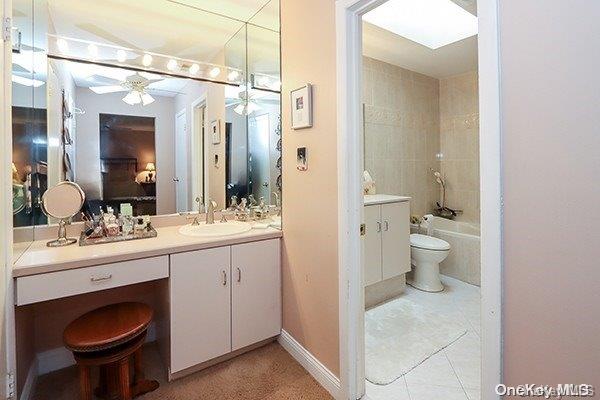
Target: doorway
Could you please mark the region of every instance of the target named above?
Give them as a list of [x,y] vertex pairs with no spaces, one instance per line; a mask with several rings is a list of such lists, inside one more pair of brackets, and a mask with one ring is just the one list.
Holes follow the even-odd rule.
[[[339,234],[340,240],[340,309],[341,383],[341,399],[358,399],[365,394],[365,349],[363,273],[362,269],[364,253],[361,248],[360,229],[363,219],[363,149],[361,104],[362,78],[362,28],[361,19],[364,14],[385,3],[381,0],[346,0],[337,2],[338,96],[338,133],[340,220]],[[486,134],[481,137],[479,148],[481,159],[480,168],[481,200],[481,300],[481,336],[482,348],[481,399],[495,399],[494,387],[502,381],[501,342],[501,242],[501,207],[499,85],[498,59],[497,0],[480,0],[478,4],[479,36],[478,50],[479,72],[479,98],[480,130]]]
[[176,134],[176,139],[175,170],[176,175],[174,179],[176,196],[176,209],[178,213],[186,212],[189,210],[188,197],[188,186],[189,182],[188,175],[188,153],[187,114],[184,109],[176,114],[175,128]]
[[191,144],[191,197],[192,205],[191,209],[195,211],[199,211],[199,204],[203,202],[206,197],[205,191],[207,178],[205,174],[206,168],[206,161],[204,155],[205,141],[206,97],[204,96],[195,100],[191,105]]
[[155,117],[149,117],[99,113],[99,123],[100,185],[95,190],[100,194],[96,198],[88,196],[89,205],[93,213],[98,213],[108,206],[115,210],[119,210],[120,204],[125,202],[132,205],[134,215],[156,215],[156,173],[160,172],[157,167],[155,145]]

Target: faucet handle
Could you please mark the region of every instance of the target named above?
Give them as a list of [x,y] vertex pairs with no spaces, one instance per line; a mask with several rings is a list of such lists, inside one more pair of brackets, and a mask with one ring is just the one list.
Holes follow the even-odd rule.
[[248,195],[248,200],[250,204],[251,207],[255,206],[256,204],[257,206],[257,202],[253,194],[249,194],[251,195]]
[[194,226],[200,225],[200,222],[198,218],[198,215],[193,216],[195,217],[186,217],[187,222],[188,221],[192,220],[191,225]]
[[195,202],[199,203],[198,204],[198,212],[200,213],[204,213],[205,211],[204,200],[202,195],[195,197]]

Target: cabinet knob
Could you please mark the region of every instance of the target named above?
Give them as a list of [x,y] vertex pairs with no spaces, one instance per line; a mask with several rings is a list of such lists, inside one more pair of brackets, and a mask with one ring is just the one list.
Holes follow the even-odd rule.
[[237,268],[238,275],[237,282],[240,283],[242,279],[242,273],[240,268]]
[[386,221],[384,221],[384,230],[387,231],[389,230],[389,223],[386,219]]
[[223,286],[227,286],[227,273],[224,269],[222,272],[223,281],[222,279],[222,282]]
[[381,221],[377,221],[376,224],[377,222],[377,232],[381,232],[382,230],[382,225]]

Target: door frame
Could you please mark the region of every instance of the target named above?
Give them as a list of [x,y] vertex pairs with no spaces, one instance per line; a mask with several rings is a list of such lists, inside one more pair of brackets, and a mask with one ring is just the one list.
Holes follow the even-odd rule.
[[[184,115],[184,131],[188,133],[188,128],[187,109],[183,108],[175,114],[175,160],[174,169],[177,180],[181,180],[177,173],[179,137],[179,133],[177,127],[177,122],[180,117]],[[186,210],[178,211],[178,191],[180,187],[179,185],[180,181],[173,182],[176,184],[175,191],[175,206],[177,212],[185,212],[189,211],[190,206],[189,202],[190,198],[189,188],[190,161],[188,156],[186,153],[185,168],[185,177],[184,182],[187,187],[185,192],[186,196],[185,201],[187,205]],[[186,139],[186,144],[188,148],[190,144],[189,135]]]
[[[362,177],[363,146],[361,131],[362,116],[361,109],[362,26],[361,15],[382,4],[387,0],[336,0],[337,95],[338,181],[339,221],[338,225],[339,265],[339,325],[341,398],[345,400],[356,400],[365,393],[364,350],[364,299],[361,240],[359,232],[363,214]],[[480,138],[481,242],[481,280],[482,400],[500,399],[493,389],[502,381],[502,208],[502,187],[500,85],[498,14],[498,0],[478,0],[479,40],[479,82],[480,132],[486,132]]]
[[[12,43],[0,40],[0,88],[3,88],[0,94],[0,111],[4,117],[3,122],[0,126],[0,144],[4,150],[0,152],[0,260],[3,270],[0,279],[0,294],[4,316],[3,320],[4,326],[0,325],[5,337],[0,344],[0,356],[2,365],[0,367],[0,396],[7,399],[11,393],[16,393],[16,342],[14,296],[14,283],[12,275],[13,251],[13,238],[12,207],[8,207],[10,197],[7,193],[12,193],[12,151],[8,150],[12,148],[12,87],[11,83],[12,67]],[[3,21],[7,18],[12,18],[12,0],[0,0],[0,13]]]
[[[192,149],[191,155],[193,160],[201,160],[202,170],[197,171],[192,163],[191,173],[192,187],[192,196],[195,196],[196,191],[201,194],[204,202],[206,205],[207,198],[206,194],[208,186],[208,174],[207,161],[205,156],[206,142],[206,134],[207,94],[205,93],[192,102],[190,106],[191,137],[191,141],[190,145]],[[203,110],[202,123],[200,130],[197,124],[196,115],[199,110]],[[202,184],[199,188],[196,182],[198,173],[202,176]],[[192,209],[196,210],[197,205],[195,200],[192,205]],[[198,143],[198,138],[200,139],[200,143]]]

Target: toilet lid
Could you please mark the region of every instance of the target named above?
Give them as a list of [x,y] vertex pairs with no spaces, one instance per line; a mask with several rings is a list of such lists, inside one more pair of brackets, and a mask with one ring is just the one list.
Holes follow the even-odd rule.
[[411,246],[414,247],[430,250],[438,250],[438,251],[450,249],[450,244],[444,240],[430,236],[419,234],[411,234],[410,237]]

